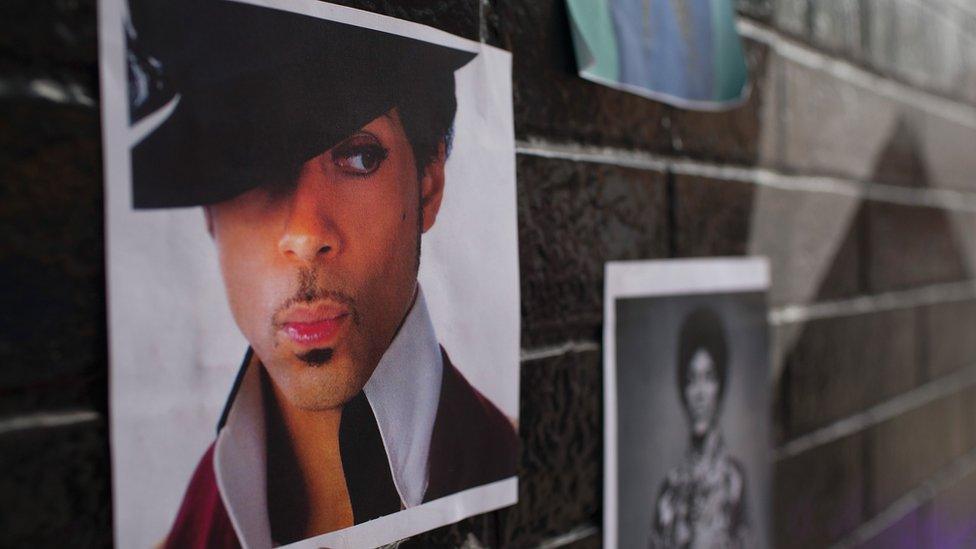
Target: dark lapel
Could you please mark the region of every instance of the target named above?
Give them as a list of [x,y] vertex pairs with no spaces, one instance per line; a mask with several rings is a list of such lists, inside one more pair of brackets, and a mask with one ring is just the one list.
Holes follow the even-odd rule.
[[[424,501],[430,501],[471,488],[516,475],[518,438],[513,426],[507,417],[473,387],[453,365],[442,347],[443,367],[442,384],[431,442],[429,460],[429,480]],[[400,499],[393,481],[386,454],[375,418],[364,394],[360,392],[355,398],[345,405],[340,426],[340,452],[356,524],[401,510]],[[252,355],[249,347],[218,425],[218,431],[223,425]]]
[[[385,450],[375,417],[365,395],[361,392],[344,406],[339,430],[340,453],[350,498],[355,524],[360,523],[401,510],[400,498],[394,483]],[[249,346],[236,377],[217,426],[218,434],[225,424],[247,370],[254,361],[254,367],[261,367],[255,358],[253,351]]]
[[364,394],[361,390],[357,395],[343,407],[339,433],[340,450],[344,473],[354,517],[354,523],[357,524],[401,510],[400,499],[395,487],[385,450],[375,417]]
[[510,477],[515,475],[518,446],[518,439],[513,426],[506,416],[472,386],[454,366],[442,348],[444,368],[440,399],[431,441],[429,464],[429,482],[424,500],[431,501],[467,489]]

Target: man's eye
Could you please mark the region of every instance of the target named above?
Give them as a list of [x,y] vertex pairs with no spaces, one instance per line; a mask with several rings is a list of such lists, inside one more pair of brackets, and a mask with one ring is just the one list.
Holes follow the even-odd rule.
[[387,150],[375,143],[352,143],[346,146],[338,147],[333,153],[333,163],[341,170],[352,175],[367,175],[375,171],[387,157]]

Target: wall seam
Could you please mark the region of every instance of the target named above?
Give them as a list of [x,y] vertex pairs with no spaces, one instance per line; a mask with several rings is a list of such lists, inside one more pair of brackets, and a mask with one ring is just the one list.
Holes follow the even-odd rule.
[[676,179],[673,171],[667,170],[665,173],[665,187],[667,210],[667,229],[668,257],[676,257],[678,250],[678,211],[679,205],[677,197]]
[[685,175],[752,184],[789,191],[827,193],[874,201],[918,207],[930,207],[953,211],[976,212],[976,192],[951,189],[911,188],[826,175],[794,175],[763,167],[752,167],[706,162],[683,157],[673,157],[638,151],[570,144],[559,144],[536,139],[516,141],[516,153],[528,156],[610,165],[633,169],[652,171],[665,174],[671,171],[679,175]]
[[569,530],[565,533],[545,540],[538,545],[536,549],[554,549],[565,546],[590,537],[596,535],[600,532],[599,528],[593,524],[584,524],[575,527]]
[[863,89],[906,105],[910,105],[954,123],[976,129],[976,106],[922,89],[892,78],[877,74],[845,59],[822,52],[786,35],[777,29],[741,16],[737,18],[737,30],[742,36],[767,45],[779,56],[802,66],[825,73]]
[[[968,280],[954,283],[937,284],[906,290],[854,297],[849,299],[821,302],[803,305],[799,304],[790,304],[771,308],[766,319],[772,327],[809,322],[809,321],[853,316],[966,301],[976,299],[976,281]],[[522,363],[561,356],[565,354],[595,351],[600,350],[600,342],[593,340],[569,340],[562,343],[532,348],[523,348],[520,352],[520,359]]]
[[976,471],[976,447],[950,463],[863,523],[859,527],[831,547],[835,549],[844,549],[858,546],[870,540],[894,524],[900,519],[930,501],[950,487]]
[[96,108],[96,103],[91,94],[85,87],[78,83],[65,83],[47,78],[19,79],[8,78],[0,80],[0,99],[19,99],[23,98],[44,100],[54,103],[92,108]]
[[97,421],[103,417],[98,412],[87,410],[73,410],[75,411],[52,412],[40,412],[0,419],[0,435],[4,435],[27,430],[34,430],[80,424]]
[[929,285],[903,290],[858,296],[846,299],[819,302],[808,304],[789,304],[769,309],[768,321],[771,325],[776,326],[801,323],[816,320],[861,315],[971,300],[976,298],[976,281],[972,280]]
[[790,440],[773,451],[773,459],[778,462],[794,457],[810,450],[862,431],[943,398],[960,393],[976,384],[976,364],[972,364],[950,374],[943,376],[881,402],[859,412],[833,422],[826,426]]
[[534,361],[566,355],[596,351],[600,350],[600,343],[596,341],[578,340],[571,340],[560,344],[528,349],[522,349],[520,352],[520,362],[524,363]]

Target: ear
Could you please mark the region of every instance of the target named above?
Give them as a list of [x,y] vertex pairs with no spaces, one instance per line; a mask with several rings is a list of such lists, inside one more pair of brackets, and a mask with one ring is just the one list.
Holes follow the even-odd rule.
[[444,169],[446,158],[446,143],[442,140],[438,147],[437,155],[426,167],[420,182],[421,231],[425,233],[433,226],[440,208],[445,184]]
[[213,214],[212,213],[211,206],[203,206],[206,228],[209,235],[210,235],[213,239],[214,235]]

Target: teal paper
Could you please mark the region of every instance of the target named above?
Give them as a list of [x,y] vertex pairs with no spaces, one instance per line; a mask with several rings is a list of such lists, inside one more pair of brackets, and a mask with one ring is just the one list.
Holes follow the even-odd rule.
[[599,80],[616,81],[619,76],[616,38],[608,5],[604,0],[582,1],[568,0],[568,7],[570,14],[574,47],[581,72],[585,71],[587,75]]
[[729,108],[741,103],[748,95],[748,74],[741,41],[736,31],[734,10],[730,0],[566,0],[580,77],[688,109],[713,110]]

